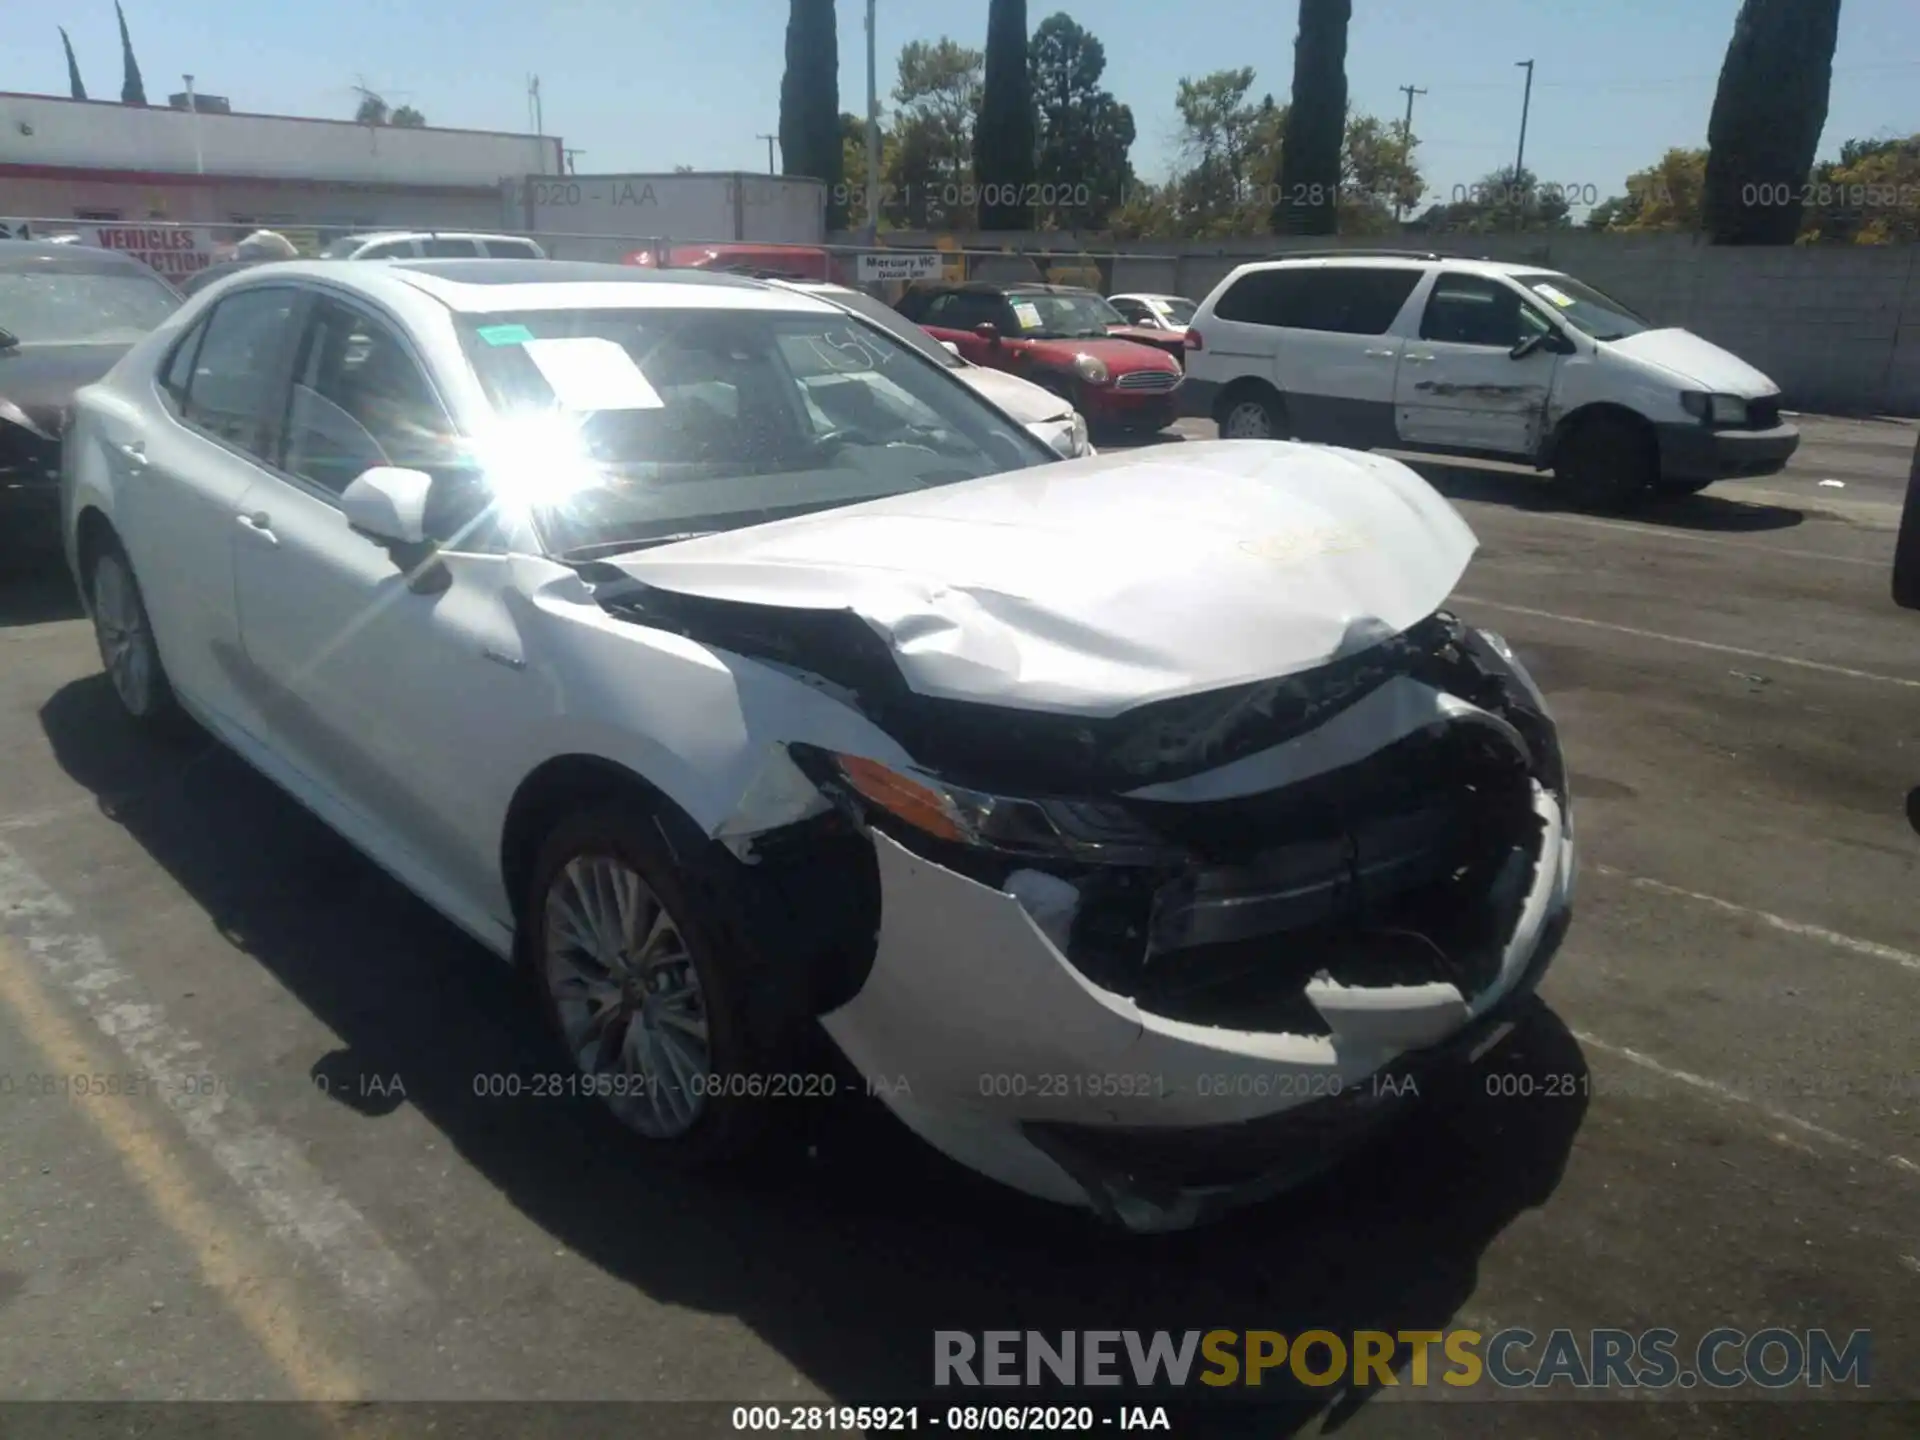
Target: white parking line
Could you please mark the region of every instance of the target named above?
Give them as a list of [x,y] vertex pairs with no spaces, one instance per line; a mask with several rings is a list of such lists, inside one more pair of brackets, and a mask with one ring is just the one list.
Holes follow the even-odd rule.
[[1646,639],[1850,678],[1888,684],[1911,689],[1920,689],[1920,680],[1893,676],[1682,636],[1667,634],[1579,616],[1574,616],[1457,593],[1453,598],[1459,602],[1555,622],[1604,630]]
[[372,1225],[313,1169],[287,1138],[258,1119],[243,1099],[218,1082],[205,1083],[210,1067],[203,1044],[169,1020],[160,1005],[146,998],[135,978],[115,961],[99,939],[76,928],[74,910],[9,847],[0,842],[0,929],[122,1050],[150,1091],[164,1097],[172,1112],[277,1233],[311,1250],[350,1299],[371,1310],[390,1313],[428,1299],[428,1291],[407,1265],[391,1252]]
[[1858,1140],[1752,1099],[1735,1089],[1705,1077],[1665,1065],[1641,1052],[1605,1041],[1584,1032],[1573,1031],[1574,1036],[1581,1044],[1618,1058],[1725,1104],[1750,1108],[1764,1115],[1774,1123],[1860,1157],[1873,1160],[1909,1176],[1920,1177],[1920,1164],[1897,1154],[1878,1151]]
[[1814,940],[1857,954],[1890,962],[1904,969],[1920,973],[1920,956],[1891,946],[1854,937],[1819,926],[1793,920],[1706,894],[1689,890],[1645,877],[1631,875],[1609,866],[1595,865],[1596,873],[1624,879],[1636,887],[1696,902],[1763,923],[1782,932]]

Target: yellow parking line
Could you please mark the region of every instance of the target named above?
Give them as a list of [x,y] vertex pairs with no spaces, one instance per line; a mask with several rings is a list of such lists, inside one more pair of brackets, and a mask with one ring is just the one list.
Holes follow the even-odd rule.
[[[170,1146],[174,1138],[143,1104],[124,1095],[71,1094],[71,1102],[86,1115],[143,1190],[154,1213],[191,1249],[203,1278],[254,1339],[300,1400],[348,1404],[364,1396],[365,1386],[350,1364],[331,1354],[302,1312],[293,1289],[273,1276],[273,1261],[250,1246],[204,1197]],[[122,1067],[103,1061],[82,1031],[45,992],[28,962],[0,937],[0,998],[40,1054],[50,1074],[109,1074]]]

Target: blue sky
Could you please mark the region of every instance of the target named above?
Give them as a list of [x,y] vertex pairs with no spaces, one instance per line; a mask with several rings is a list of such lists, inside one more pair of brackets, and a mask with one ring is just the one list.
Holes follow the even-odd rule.
[[[557,0],[542,6],[519,0],[333,0],[274,8],[211,0],[125,0],[149,93],[165,95],[190,68],[200,90],[228,95],[237,109],[349,117],[359,82],[422,110],[434,124],[493,129],[527,129],[526,75],[540,74],[546,129],[580,149],[581,172],[765,168],[767,144],[755,136],[775,129],[787,0]],[[1359,110],[1399,117],[1402,84],[1420,84],[1414,128],[1431,201],[1513,159],[1524,77],[1513,61],[1537,60],[1526,158],[1543,181],[1618,194],[1625,176],[1672,146],[1701,144],[1737,0],[1355,0],[1347,61],[1351,95]],[[1133,108],[1140,133],[1134,164],[1145,178],[1161,179],[1174,162],[1178,79],[1245,63],[1257,66],[1256,90],[1284,100],[1290,88],[1294,6],[1281,0],[1193,0],[1184,4],[1082,1],[1071,13],[1105,42],[1110,89]],[[1848,137],[1920,132],[1920,5],[1913,0],[1845,0],[1824,157]],[[879,0],[882,103],[902,43],[947,33],[978,47],[985,38],[987,0]],[[65,70],[52,11],[15,25],[0,67],[0,89],[65,93]],[[115,99],[121,84],[117,34],[111,0],[61,6],[92,95]],[[840,0],[841,109],[864,109],[864,0]],[[1030,0],[1031,23],[1060,7]]]

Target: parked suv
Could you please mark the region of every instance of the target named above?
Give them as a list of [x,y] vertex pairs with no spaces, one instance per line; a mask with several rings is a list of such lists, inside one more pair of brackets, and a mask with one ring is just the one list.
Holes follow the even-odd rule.
[[1619,505],[1655,492],[1692,494],[1723,477],[1771,474],[1782,469],[1799,444],[1798,428],[1781,420],[1779,389],[1766,375],[1685,329],[1657,327],[1612,298],[1566,275],[1532,266],[1396,252],[1282,258],[1239,266],[1206,297],[1189,330],[1185,410],[1216,419],[1225,438],[1296,438],[1362,448],[1391,447],[1523,462],[1549,470],[1584,504]]
[[322,254],[326,259],[476,258],[548,259],[545,251],[535,242],[526,237],[473,232],[382,232],[343,236],[330,244]]

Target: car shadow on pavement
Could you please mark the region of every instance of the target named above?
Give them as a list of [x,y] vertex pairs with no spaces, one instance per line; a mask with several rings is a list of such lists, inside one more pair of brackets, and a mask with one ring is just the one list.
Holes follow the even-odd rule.
[[74,582],[58,549],[44,548],[25,549],[8,544],[0,537],[0,628],[36,624],[78,618],[83,612]]
[[[1791,528],[1804,523],[1806,513],[1793,507],[1733,499],[1707,492],[1698,495],[1656,498],[1607,518],[1655,526],[1710,532],[1761,532]],[[1447,498],[1496,504],[1528,512],[1573,512],[1549,476],[1504,471],[1418,458],[1405,461]]]
[[[968,1173],[922,1146],[853,1084],[833,1104],[794,1109],[785,1145],[750,1172],[722,1177],[675,1174],[649,1164],[592,1102],[486,1097],[481,1078],[552,1070],[524,983],[226,750],[203,736],[157,743],[132,732],[99,676],[61,688],[40,712],[57,760],[210,916],[237,950],[263,966],[344,1043],[342,1049],[294,1058],[287,1083],[309,1084],[305,1068],[350,1095],[355,1074],[401,1075],[406,1097],[476,1171],[549,1235],[655,1302],[736,1317],[826,1393],[845,1403],[1193,1403],[1209,1399],[1180,1432],[1275,1435],[1346,1418],[1370,1392],[1307,1387],[1275,1369],[1257,1391],[933,1389],[935,1330],[1213,1330],[1433,1332],[1447,1328],[1475,1290],[1481,1255],[1510,1222],[1554,1193],[1584,1113],[1584,1057],[1569,1031],[1537,1000],[1526,1004],[1506,1045],[1423,1101],[1369,1148],[1306,1187],[1202,1229],[1158,1238],[1114,1234],[1075,1212],[1025,1199]],[[374,1127],[388,1106],[356,1107]]]

